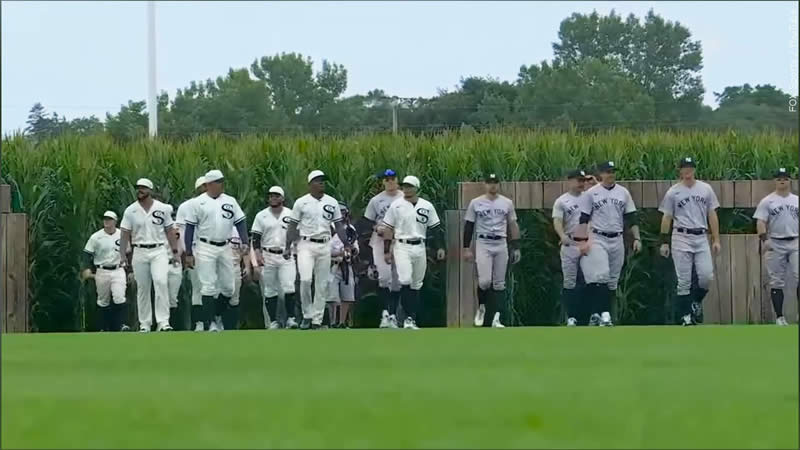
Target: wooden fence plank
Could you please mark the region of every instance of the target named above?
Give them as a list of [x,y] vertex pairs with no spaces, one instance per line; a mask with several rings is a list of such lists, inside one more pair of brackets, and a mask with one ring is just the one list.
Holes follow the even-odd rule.
[[791,184],[792,192],[796,194],[798,194],[799,184],[798,186],[799,180],[795,179],[793,180],[791,180]]
[[477,182],[465,182],[461,184],[461,201],[458,209],[466,209],[472,199],[481,195],[485,192],[484,190],[483,183]]
[[28,292],[27,283],[28,279],[27,244],[27,216],[23,214],[2,214],[5,219],[4,233],[7,233],[6,244],[4,248],[6,255],[6,263],[3,267],[7,277],[3,282],[5,286],[6,317],[6,332],[28,332]]
[[784,289],[784,315],[789,323],[798,323],[798,309],[797,287],[798,281],[789,271],[790,275],[787,279],[786,285]]
[[751,183],[751,196],[750,207],[755,208],[761,200],[768,195],[775,189],[775,185],[774,181],[768,180],[753,180]]
[[532,209],[532,196],[531,183],[525,182],[515,182],[516,186],[515,185],[516,198],[514,202],[516,210],[521,210]]
[[768,271],[764,252],[759,253],[759,259],[761,263],[761,293],[762,297],[761,308],[761,315],[762,323],[768,324],[770,323],[774,323],[776,319],[771,299]]
[[734,188],[733,181],[724,180],[720,182],[721,197],[719,200],[722,208],[732,208],[734,205]]
[[721,185],[720,181],[716,180],[712,181],[707,181],[707,182],[710,186],[714,192],[720,204],[722,203],[721,197],[722,195],[721,189]]
[[460,244],[461,238],[459,234],[460,230],[461,212],[458,210],[447,210],[445,213],[447,236],[447,261],[446,266],[447,270],[446,315],[446,319],[447,327],[458,327],[459,323],[459,305],[460,301],[459,288],[459,263],[461,260]]
[[532,209],[543,209],[543,186],[542,182],[530,182],[531,206]]
[[658,208],[658,198],[656,185],[656,181],[649,180],[641,181],[642,185],[642,208]]
[[0,184],[0,213],[11,213],[11,194],[10,185]]
[[543,209],[552,209],[553,205],[555,201],[563,192],[562,187],[563,187],[561,181],[555,182],[543,182]]
[[721,250],[720,253],[714,257],[715,275],[714,289],[718,292],[719,302],[719,315],[721,324],[728,324],[732,323],[732,301],[731,297],[732,289],[731,254],[732,240],[730,235],[720,235]]
[[[703,302],[703,309],[704,323],[711,324],[720,324],[720,297],[718,289],[716,287],[716,282],[719,275],[717,271],[717,266],[716,262],[712,260],[714,267],[714,273],[715,281],[713,281],[709,287],[709,290]],[[719,238],[722,240],[727,235],[723,235]],[[709,237],[709,243],[710,241],[710,235]]]
[[748,318],[747,295],[747,281],[748,273],[746,260],[747,256],[746,239],[746,235],[734,235],[731,239],[731,260],[732,294],[732,319],[733,323],[741,324],[746,323]]
[[659,180],[656,185],[657,189],[657,204],[653,207],[657,208],[660,206],[663,199],[667,192],[675,182],[671,180]]
[[637,209],[643,208],[642,207],[643,202],[642,197],[642,181],[629,181],[628,184],[628,188],[631,194],[631,196]]
[[[476,293],[474,284],[476,279],[475,268],[474,262],[465,262],[463,258],[459,258],[459,291],[460,295],[459,304],[459,327],[468,327],[473,323],[474,315],[477,305]],[[461,217],[459,229],[459,235],[463,235],[463,223],[464,211],[461,211]],[[471,248],[474,253],[475,241],[473,238]]]
[[733,206],[736,207],[746,208],[750,207],[752,194],[751,187],[752,189],[752,184],[750,180],[736,180],[733,182],[734,186],[734,197]]
[[500,193],[516,203],[517,196],[516,191],[516,182],[500,182]]
[[758,256],[760,240],[757,235],[745,235],[746,256],[745,260],[747,267],[747,287],[746,291],[748,310],[748,323],[761,323],[761,260]]

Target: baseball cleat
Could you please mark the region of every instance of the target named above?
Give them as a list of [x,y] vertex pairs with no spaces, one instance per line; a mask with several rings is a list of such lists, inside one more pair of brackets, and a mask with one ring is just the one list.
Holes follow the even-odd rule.
[[195,326],[194,331],[196,332],[200,332],[205,331],[204,323],[201,321],[199,321],[195,323]]
[[406,329],[418,330],[419,328],[416,324],[414,320],[409,317],[405,319],[404,323],[403,328]]
[[298,324],[295,319],[294,317],[288,317],[285,326],[288,329],[296,329],[298,328]]
[[691,326],[696,325],[696,323],[693,318],[691,314],[687,314],[682,317],[682,326]]
[[280,325],[278,321],[272,321],[270,324],[268,329],[271,330],[276,330],[280,328]]
[[220,330],[218,326],[216,321],[211,321],[208,332],[219,332]]
[[567,325],[568,327],[572,327],[577,326],[577,321],[574,317],[570,317],[567,321]]
[[147,327],[142,326],[139,330],[140,333],[147,333],[151,331],[149,327]]
[[121,327],[120,331],[122,332],[126,332],[131,331],[131,329],[128,325],[124,324]]
[[776,325],[781,326],[788,326],[788,323],[784,316],[781,316],[776,319]]
[[601,319],[600,326],[607,327],[612,327],[613,325],[610,314],[609,312],[603,312],[601,316]]
[[485,307],[486,306],[481,304],[476,312],[475,318],[474,319],[474,323],[475,327],[482,327],[484,323]]
[[323,325],[319,324],[312,323],[311,325],[311,329],[314,330],[318,330],[322,328],[322,326]]
[[390,326],[390,319],[387,313],[386,315],[382,315],[381,320],[379,326],[379,328],[389,328]]
[[218,331],[224,331],[224,327],[222,317],[220,316],[215,316],[216,326],[217,324]]
[[159,326],[157,327],[157,331],[174,331],[174,329],[168,324],[164,324],[163,326]]
[[389,318],[389,328],[395,329],[399,328],[398,322],[396,316],[394,315],[390,315]]
[[492,328],[505,328],[505,327],[500,321],[500,314],[498,311],[494,316],[492,323]]
[[306,318],[302,319],[301,323],[299,327],[302,330],[309,330],[311,327],[311,320],[309,319],[304,319]]
[[693,320],[697,323],[702,323],[703,319],[703,316],[702,303],[698,302],[692,302],[691,307]]
[[589,323],[589,326],[599,326],[601,322],[601,317],[599,314],[595,313],[591,315]]

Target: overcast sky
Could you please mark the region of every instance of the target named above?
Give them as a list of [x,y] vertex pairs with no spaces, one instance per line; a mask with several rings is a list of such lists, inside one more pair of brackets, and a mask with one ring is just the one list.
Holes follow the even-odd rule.
[[[318,66],[323,58],[342,64],[349,70],[347,96],[377,88],[402,97],[433,96],[439,88],[452,89],[462,76],[476,75],[515,80],[520,65],[549,60],[560,22],[574,12],[607,14],[613,8],[624,17],[631,12],[642,18],[651,7],[664,18],[684,24],[703,45],[705,102],[714,106],[713,92],[730,85],[769,83],[797,96],[797,2],[328,2],[181,2],[157,2],[158,88],[171,94],[193,80],[203,80],[223,74],[231,67],[248,67],[256,57],[294,51],[310,56]],[[2,129],[4,133],[23,127],[30,107],[37,101],[68,118],[93,115],[103,119],[107,111],[115,112],[130,99],[145,100],[147,95],[146,2],[2,2]]]

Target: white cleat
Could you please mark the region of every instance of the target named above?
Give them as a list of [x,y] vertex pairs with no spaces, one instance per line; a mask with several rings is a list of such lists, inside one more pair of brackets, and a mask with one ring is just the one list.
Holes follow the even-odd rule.
[[221,331],[218,326],[216,321],[211,321],[208,332],[217,332]]
[[398,329],[399,327],[396,316],[394,315],[390,315],[389,318],[389,328],[394,329]]
[[299,325],[294,317],[289,317],[287,319],[285,327],[288,329],[297,329]]
[[269,330],[275,330],[280,329],[280,325],[278,321],[272,321],[269,326]]
[[612,327],[613,325],[610,314],[609,312],[603,312],[601,315],[601,319],[600,326],[605,327]]
[[687,314],[682,317],[682,326],[691,326],[696,325],[696,323],[693,318],[691,314]]
[[215,321],[219,332],[220,331],[224,331],[223,321],[221,316],[215,316]]
[[160,325],[158,326],[156,330],[156,331],[160,332],[165,331],[163,332],[170,331],[174,331],[174,329],[168,323],[163,325]]
[[194,331],[196,332],[200,332],[205,331],[204,323],[201,321],[199,321],[195,323],[195,326]]
[[567,326],[569,327],[573,327],[577,326],[577,321],[574,317],[570,317],[567,321]]
[[590,317],[589,326],[599,326],[601,322],[601,318],[599,314],[593,313]]
[[384,310],[382,313],[381,319],[380,323],[379,328],[390,328],[388,311]]
[[789,325],[787,321],[784,316],[781,316],[776,319],[776,325],[781,326],[787,326]]
[[484,323],[485,309],[485,305],[479,305],[479,307],[477,311],[474,319],[474,323],[475,327],[482,327]]
[[142,333],[148,333],[152,330],[148,327],[142,326],[140,326],[139,332]]
[[500,321],[500,313],[496,312],[493,319],[492,324],[492,328],[505,328],[505,327]]
[[405,319],[404,323],[403,328],[406,329],[418,330],[419,328],[416,324],[414,320],[409,317]]

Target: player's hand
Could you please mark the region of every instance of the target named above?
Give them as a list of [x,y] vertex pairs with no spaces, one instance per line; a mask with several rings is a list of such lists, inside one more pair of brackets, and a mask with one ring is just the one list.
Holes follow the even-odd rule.
[[442,261],[445,259],[446,255],[446,253],[444,249],[438,249],[436,254],[437,258],[438,261]]
[[583,255],[584,256],[588,254],[590,250],[591,246],[589,242],[590,241],[584,241],[579,244],[578,243],[578,248],[582,256]]
[[519,249],[514,249],[511,254],[511,264],[517,264],[521,259],[521,250]]
[[291,254],[291,250],[289,249],[284,249],[284,251],[282,255],[285,261],[286,260],[290,260],[292,256]]
[[132,272],[128,272],[130,273],[127,273],[126,280],[127,284],[131,284],[135,282],[134,276]]
[[766,241],[762,241],[761,246],[762,253],[765,253],[771,251],[772,249],[771,245],[769,240],[764,240]]
[[473,254],[470,248],[464,248],[462,251],[462,256],[465,261],[470,262],[473,260]]
[[634,253],[638,253],[641,252],[642,249],[641,240],[637,239],[636,238],[633,242],[633,249]]
[[91,270],[87,268],[83,270],[80,274],[80,280],[84,282],[89,279],[94,278],[94,274],[92,274]]
[[719,241],[717,240],[715,240],[712,244],[712,251],[715,255],[720,253],[721,249],[721,245]]
[[392,262],[393,258],[391,253],[384,253],[384,260],[386,264],[392,264]]
[[665,243],[663,243],[660,247],[659,251],[661,256],[665,258],[669,258],[670,252],[669,244]]
[[264,266],[264,260],[262,252],[258,251],[256,251],[255,254],[256,258],[256,262],[259,267]]
[[571,244],[571,241],[569,237],[565,235],[559,239],[560,241],[560,245],[567,246]]
[[191,269],[194,268],[195,264],[193,263],[195,263],[193,255],[186,255],[185,259],[186,267],[187,268]]

